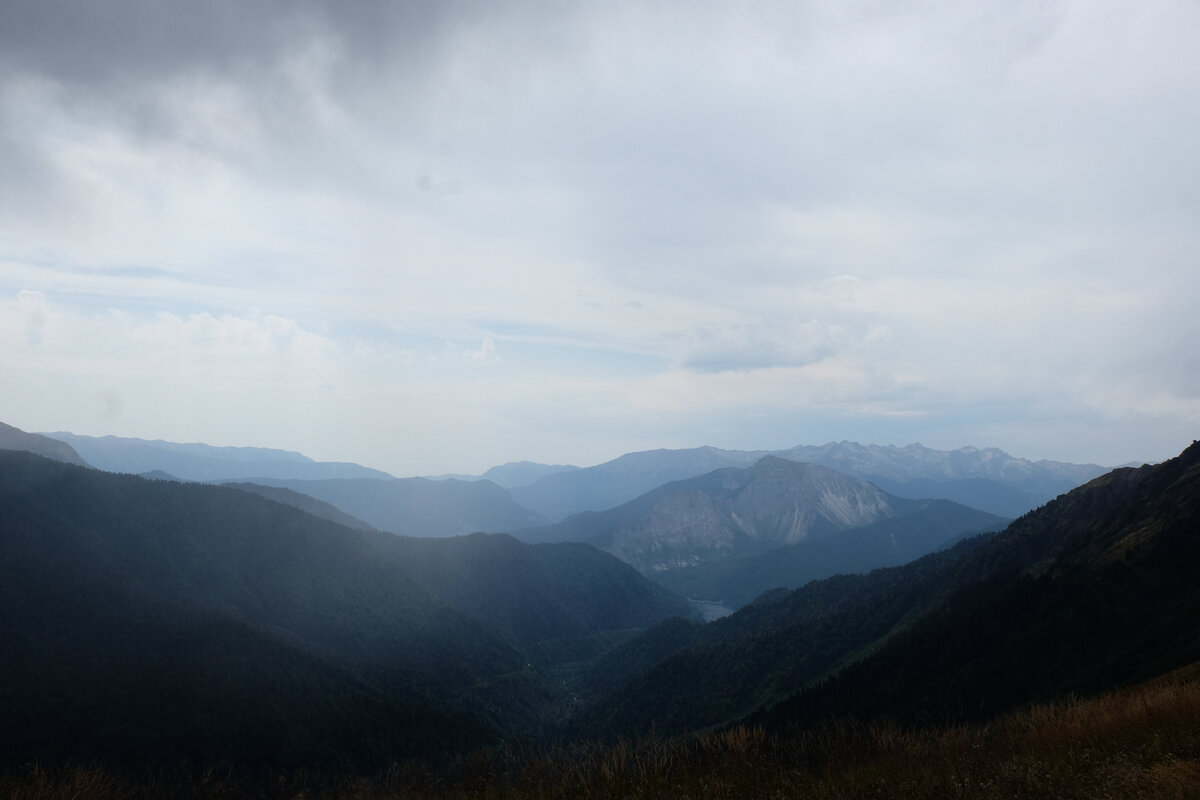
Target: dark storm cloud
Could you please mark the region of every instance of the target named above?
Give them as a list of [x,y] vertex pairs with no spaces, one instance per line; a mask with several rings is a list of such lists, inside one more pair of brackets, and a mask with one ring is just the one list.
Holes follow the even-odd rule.
[[250,69],[274,57],[278,51],[307,36],[330,35],[343,38],[363,57],[402,57],[435,40],[446,26],[458,23],[471,4],[449,3],[310,2],[217,0],[170,2],[151,0],[97,0],[93,2],[61,2],[57,0],[11,0],[0,11],[0,48],[7,66],[41,73],[65,82],[88,85],[163,75],[200,66],[207,68]]
[[420,69],[422,64],[445,54],[440,49],[454,41],[454,32],[513,20],[512,29],[524,31],[520,43],[527,46],[557,13],[554,4],[524,2],[500,4],[467,0],[380,2],[373,0],[182,0],[176,3],[153,0],[96,0],[92,2],[53,0],[8,0],[0,10],[0,63],[7,69],[35,73],[66,84],[96,88],[155,79],[194,69],[250,74],[271,64],[281,53],[313,38],[333,38],[347,56],[345,77],[363,81],[398,68]]

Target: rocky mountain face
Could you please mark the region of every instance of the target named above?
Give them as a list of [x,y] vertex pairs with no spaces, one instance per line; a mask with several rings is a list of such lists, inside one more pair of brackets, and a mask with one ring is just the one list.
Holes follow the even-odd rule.
[[696,479],[670,484],[653,493],[654,499],[645,513],[613,526],[590,541],[647,573],[658,572],[828,536],[900,513],[892,498],[870,484],[813,464],[803,464],[767,457],[748,469],[726,468]]
[[856,572],[899,563],[924,555],[967,533],[996,528],[1002,519],[946,501],[920,501],[894,497],[868,482],[824,467],[767,456],[748,468],[723,468],[699,477],[670,483],[611,510],[576,515],[558,524],[517,533],[528,541],[585,541],[617,556],[666,586],[693,597],[740,606],[764,590],[780,586],[794,588],[807,581],[842,572]]
[[903,564],[948,546],[965,536],[1001,530],[1009,520],[946,500],[912,500],[893,498],[903,511],[899,516],[885,517],[865,526],[849,529],[828,537],[811,538],[759,552],[716,561],[699,563],[689,567],[653,573],[654,579],[671,590],[688,597],[710,599],[727,608],[743,607],[771,589],[797,589],[810,582],[837,574],[854,574]]

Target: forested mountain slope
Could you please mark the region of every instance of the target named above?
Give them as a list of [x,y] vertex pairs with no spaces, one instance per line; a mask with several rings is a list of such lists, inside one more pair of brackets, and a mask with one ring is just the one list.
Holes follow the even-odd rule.
[[479,532],[497,533],[543,524],[545,519],[514,502],[508,491],[488,481],[435,480],[423,478],[297,480],[256,477],[253,482],[262,485],[291,489],[331,504],[379,529],[406,536],[435,537],[458,536]]
[[826,676],[935,603],[962,559],[986,540],[986,536],[964,541],[950,550],[931,554],[905,566],[876,570],[867,575],[840,575],[812,582],[797,590],[771,592],[728,617],[699,627],[670,619],[607,655],[595,666],[588,682],[596,702],[583,710],[572,725],[572,734],[583,737],[628,735],[653,731],[666,735],[701,730],[743,717],[763,706],[783,700],[800,688]]
[[[645,626],[688,607],[616,560],[587,546],[534,548],[500,536],[419,542],[380,532],[352,530],[248,492],[223,487],[148,480],[62,464],[22,452],[1,451],[0,467],[0,696],[11,720],[0,738],[0,757],[17,762],[37,757],[220,758],[360,764],[409,755],[436,756],[505,735],[534,736],[560,713],[564,698],[546,673],[594,656]],[[504,564],[493,561],[494,551],[508,553]]]
[[941,603],[876,655],[848,669],[832,681],[777,708],[773,719],[810,719],[834,713],[889,714],[904,718],[991,714],[1012,704],[1074,692],[1089,693],[1146,679],[1200,659],[1200,586],[1194,578],[1200,571],[1200,444],[1194,443],[1177,457],[1157,465],[1115,470],[1016,521],[994,541],[963,562]]

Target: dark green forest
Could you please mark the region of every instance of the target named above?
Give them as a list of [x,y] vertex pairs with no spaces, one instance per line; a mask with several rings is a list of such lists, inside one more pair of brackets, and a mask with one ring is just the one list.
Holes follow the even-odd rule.
[[563,687],[583,662],[662,618],[693,614],[689,605],[610,556],[579,545],[528,546],[502,535],[428,541],[349,529],[245,491],[104,473],[13,451],[0,452],[0,627],[4,640],[2,698],[19,725],[4,726],[2,756],[11,764],[34,758],[125,758],[241,759],[251,763],[377,765],[400,756],[438,756],[509,737],[538,738],[571,701]]

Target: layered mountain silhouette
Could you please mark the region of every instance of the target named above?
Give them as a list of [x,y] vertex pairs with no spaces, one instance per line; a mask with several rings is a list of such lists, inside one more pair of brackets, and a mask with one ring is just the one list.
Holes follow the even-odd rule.
[[948,499],[1004,517],[1013,518],[1106,471],[1104,467],[1015,458],[999,450],[967,447],[954,451],[936,451],[914,444],[903,448],[842,442],[813,447],[800,446],[778,451],[739,451],[705,447],[683,450],[659,450],[631,453],[589,468],[547,475],[531,484],[511,489],[516,502],[553,520],[561,520],[572,514],[615,507],[666,483],[696,477],[724,467],[746,467],[767,456],[821,465],[871,482],[900,497]]
[[[332,504],[319,500],[311,495],[286,488],[247,482],[232,482],[221,485],[256,494],[286,505],[292,506],[312,515],[350,528],[362,530],[375,530],[373,526],[358,518],[346,513]],[[171,476],[155,473],[146,473],[141,477],[162,480],[174,480]]]
[[[425,539],[386,532],[373,520],[285,486],[222,486],[101,471],[23,451],[48,447],[44,438],[1,427],[0,488],[0,768],[72,762],[122,766],[223,764],[361,774],[409,757],[436,763],[504,741],[541,742],[562,737],[619,738],[694,732],[745,722],[794,730],[846,718],[952,723],[988,718],[1026,703],[1099,693],[1159,676],[1200,660],[1200,443],[1163,464],[1110,471],[1024,514],[999,532],[963,533],[1001,525],[995,517],[943,500],[901,498],[849,472],[866,468],[857,460],[841,464],[843,472],[769,455],[657,487],[616,507],[521,531],[522,536],[589,540],[533,544],[501,533]],[[1030,493],[1051,491],[1091,468],[1011,460],[996,451],[960,451],[832,446],[830,452],[895,463],[880,482],[992,481]],[[303,484],[402,486],[466,508],[469,485],[530,516],[496,484],[373,479],[309,480]],[[664,585],[691,593],[729,591],[739,611],[703,625],[690,604]],[[916,561],[861,572],[865,556],[897,563],[925,551]],[[955,458],[969,462],[975,477],[957,478]],[[583,472],[545,474],[535,484]],[[812,579],[828,570],[861,571]]]
[[86,461],[68,443],[43,435],[30,433],[0,422],[0,449],[16,450],[30,452],[52,459],[72,464],[87,465]]
[[548,475],[576,471],[579,467],[568,465],[548,465],[525,461],[508,463],[490,468],[481,476],[483,480],[488,480],[504,488],[510,489],[516,487],[527,486]]
[[759,709],[753,721],[775,724],[813,723],[840,715],[885,716],[911,721],[983,718],[1024,702],[1106,690],[1156,676],[1200,659],[1200,589],[1191,578],[1200,566],[1200,444],[1193,444],[1177,458],[1159,465],[1113,471],[1020,518],[999,534],[976,537],[907,565],[813,582],[796,591],[769,593],[730,617],[705,626],[669,621],[614,651],[598,664],[591,686],[613,690],[576,719],[576,731],[588,735],[697,730],[739,719]]
[[255,447],[218,447],[197,443],[181,443],[113,436],[93,437],[64,432],[55,432],[44,435],[71,445],[92,467],[113,472],[140,474],[159,471],[180,480],[199,481],[227,481],[269,477],[282,479],[391,478],[387,473],[352,463],[315,461],[297,452]]
[[458,536],[478,532],[499,533],[545,523],[545,518],[516,504],[507,491],[489,481],[436,480],[425,478],[294,480],[258,477],[250,481],[260,485],[287,489],[307,495],[330,504],[378,529],[409,536],[432,537]]
[[576,540],[588,542],[623,559],[657,581],[692,596],[741,605],[763,591],[780,586],[796,588],[809,580],[842,572],[863,572],[876,567],[899,564],[944,546],[956,537],[1003,525],[1000,518],[946,501],[920,501],[895,497],[868,482],[821,466],[767,456],[748,468],[723,468],[696,478],[670,483],[614,509],[578,514],[558,524],[518,533],[530,541]]
[[588,469],[517,461],[494,467],[482,475],[402,479],[408,483],[382,485],[368,481],[397,480],[381,471],[350,463],[316,462],[296,452],[253,447],[218,447],[107,436],[93,437],[60,432],[48,435],[73,446],[88,464],[104,470],[194,481],[259,483],[309,494],[381,529],[409,535],[448,536],[476,532],[503,532],[561,520],[574,513],[611,509],[670,482],[696,477],[726,467],[748,467],[766,456],[821,465],[871,482],[895,496],[916,499],[947,499],[1003,517],[1013,518],[1104,472],[1102,467],[1014,458],[996,449],[931,450],[916,444],[901,448],[844,442],[774,451],[735,451],[710,447],[631,453]]
[[693,615],[689,605],[610,556],[582,545],[528,546],[507,537],[475,536],[460,540],[419,540],[345,527],[243,490],[109,473],[56,462],[26,452],[0,451],[0,676],[0,703],[6,710],[0,754],[9,764],[38,759],[183,759],[283,765],[368,767],[406,756],[436,757],[511,735],[536,736],[571,705],[562,682],[589,661],[648,625],[673,615]]

